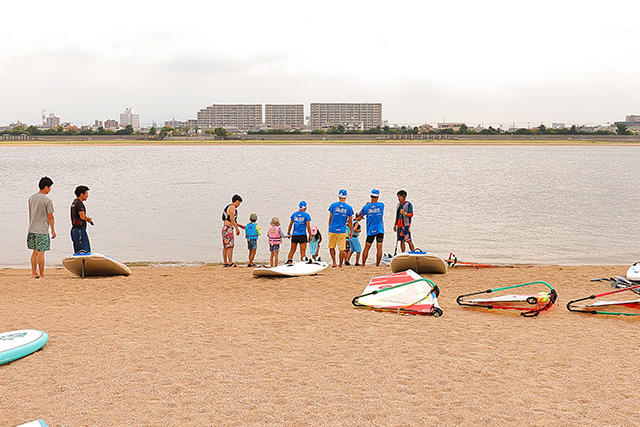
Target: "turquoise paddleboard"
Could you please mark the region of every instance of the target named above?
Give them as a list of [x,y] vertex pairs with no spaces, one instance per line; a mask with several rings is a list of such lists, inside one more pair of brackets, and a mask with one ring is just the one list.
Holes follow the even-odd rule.
[[47,342],[49,338],[45,332],[39,330],[25,329],[0,333],[0,364],[4,364],[29,355],[42,348]]

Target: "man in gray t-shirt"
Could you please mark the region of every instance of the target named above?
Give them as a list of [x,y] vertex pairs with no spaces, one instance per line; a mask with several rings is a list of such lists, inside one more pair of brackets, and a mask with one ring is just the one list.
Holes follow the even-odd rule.
[[40,191],[29,198],[29,225],[27,239],[27,248],[33,250],[31,258],[32,278],[37,278],[44,277],[44,267],[45,261],[44,252],[50,250],[49,225],[51,228],[51,238],[55,238],[56,234],[54,226],[54,218],[53,214],[54,210],[52,200],[46,195],[50,192],[53,181],[48,177],[42,177],[39,183]]

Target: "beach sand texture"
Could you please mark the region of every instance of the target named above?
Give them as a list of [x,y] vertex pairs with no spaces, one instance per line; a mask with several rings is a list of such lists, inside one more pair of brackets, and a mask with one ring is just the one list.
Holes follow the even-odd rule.
[[[594,425],[635,424],[640,416],[638,323],[635,318],[605,317],[570,313],[564,308],[568,300],[610,290],[608,283],[591,283],[588,279],[625,273],[626,266],[538,266],[531,268],[453,269],[445,275],[428,276],[440,287],[443,318],[407,316],[354,309],[349,302],[363,289],[371,276],[389,273],[389,269],[372,267],[325,270],[320,276],[282,279],[253,279],[250,268],[199,267],[134,267],[132,277],[78,279],[63,269],[48,269],[48,279],[30,280],[28,270],[0,269],[0,330],[41,329],[50,334],[50,341],[40,352],[0,367],[0,426],[11,426],[42,417],[50,426],[243,425],[275,424],[390,425],[458,424],[475,425]],[[559,304],[536,318],[523,318],[517,313],[460,308],[455,302],[457,294],[544,279],[558,290]]]

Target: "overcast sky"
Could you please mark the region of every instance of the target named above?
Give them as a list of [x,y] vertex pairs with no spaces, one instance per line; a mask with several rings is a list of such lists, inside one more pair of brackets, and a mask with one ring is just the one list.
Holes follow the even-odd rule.
[[563,0],[527,2],[510,0],[384,1],[193,1],[120,2],[60,1],[3,2],[0,26],[0,125],[18,120],[37,124],[43,108],[67,121],[88,124],[97,119],[115,118],[128,105],[141,115],[142,124],[195,117],[198,110],[212,103],[304,103],[307,116],[310,102],[383,102],[383,117],[391,123],[435,123],[442,120],[474,123],[537,124],[541,122],[598,123],[620,120],[627,114],[640,113],[640,2],[613,0],[605,2]]

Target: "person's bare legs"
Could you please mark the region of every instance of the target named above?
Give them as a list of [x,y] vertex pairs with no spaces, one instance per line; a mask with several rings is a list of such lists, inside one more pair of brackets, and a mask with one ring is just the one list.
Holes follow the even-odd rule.
[[254,260],[256,254],[256,250],[254,249],[250,250],[249,251],[249,263],[247,264],[251,265],[253,264],[253,260]]
[[382,255],[382,242],[379,242],[376,244],[377,248],[377,253],[376,262],[376,266],[379,266],[381,261]]
[[357,254],[356,252],[356,265],[360,264],[359,263],[361,253],[360,255],[359,251]]
[[401,252],[405,252],[405,241],[403,240],[401,240],[400,243]]
[[346,252],[341,250],[339,254],[339,267],[342,268],[344,261],[346,257]]
[[[37,278],[39,277],[37,269],[38,268],[39,254],[43,254],[43,252],[38,252],[40,251],[33,250],[31,258],[32,276],[32,278]],[[43,270],[43,266],[41,270]]]
[[[293,260],[293,257],[295,254],[298,244],[292,242],[291,245],[291,247],[287,260]],[[306,244],[305,247],[306,249]]]
[[223,250],[223,254],[224,264],[229,265],[230,265],[234,262],[232,261],[233,253],[233,247],[229,247],[231,248],[224,248]]
[[415,247],[413,243],[414,242],[408,242],[408,243],[410,250],[411,251],[415,251]]
[[366,264],[366,262],[371,245],[371,243],[367,243],[369,242],[365,243],[365,247],[362,254],[362,266],[364,267]]
[[329,250],[332,260],[332,266],[335,267],[336,265],[335,252],[335,248],[329,248]]
[[307,243],[300,243],[300,257],[301,261],[302,261],[306,253],[306,251]]

